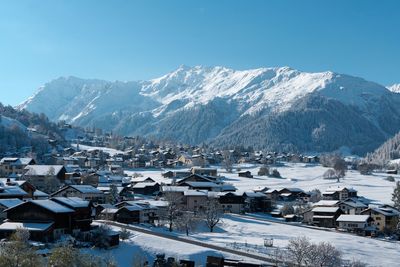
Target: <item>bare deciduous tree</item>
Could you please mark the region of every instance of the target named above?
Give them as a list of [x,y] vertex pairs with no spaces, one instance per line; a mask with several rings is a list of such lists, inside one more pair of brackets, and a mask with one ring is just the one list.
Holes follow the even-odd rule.
[[169,231],[172,232],[173,230],[173,226],[176,222],[176,221],[182,210],[181,202],[182,200],[182,195],[176,192],[170,192],[166,191],[168,192],[164,192],[164,200],[168,203],[164,217],[168,222],[169,227]]
[[210,232],[213,232],[214,228],[221,220],[223,213],[222,208],[218,200],[218,199],[213,198],[209,200],[208,199],[206,208],[204,212],[204,217],[206,224],[210,230]]

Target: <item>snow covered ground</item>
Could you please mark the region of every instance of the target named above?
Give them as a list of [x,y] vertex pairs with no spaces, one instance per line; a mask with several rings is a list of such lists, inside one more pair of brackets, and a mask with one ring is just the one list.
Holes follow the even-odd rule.
[[[100,150],[106,153],[110,154],[110,156],[114,156],[116,154],[122,154],[125,152],[118,150],[114,149],[105,147],[98,147],[85,145],[79,144],[79,149],[84,151],[99,150]],[[77,148],[77,144],[72,144],[70,145],[74,148]]]
[[[152,262],[157,254],[165,254],[166,258],[173,257],[178,260],[192,260],[196,262],[196,266],[205,266],[207,256],[222,256],[230,259],[245,260],[248,262],[256,262],[255,260],[213,250],[194,245],[142,233],[131,231],[131,236],[128,240],[120,241],[120,245],[116,248],[108,250],[92,249],[84,249],[82,252],[105,257],[111,257],[115,259],[119,267],[129,267],[134,266],[132,261],[149,261],[151,267]],[[115,231],[119,231],[122,229],[113,226],[111,228]]]
[[[324,231],[291,225],[262,221],[252,218],[235,215],[226,215],[222,223],[214,233],[209,233],[205,229],[201,229],[191,235],[190,238],[221,246],[263,253],[267,252],[263,246],[264,238],[273,238],[275,247],[284,247],[291,238],[306,236],[314,242],[326,241],[331,243],[343,252],[344,258],[351,260],[356,259],[367,262],[370,266],[396,266],[400,260],[400,243],[386,241],[331,231]],[[306,191],[317,188],[323,191],[332,186],[345,186],[352,187],[358,191],[359,196],[363,196],[377,203],[391,203],[391,196],[395,183],[384,180],[389,175],[382,173],[376,173],[372,175],[361,175],[356,171],[348,171],[345,178],[338,183],[334,180],[328,180],[321,178],[327,168],[314,164],[288,163],[277,168],[283,178],[260,177],[256,175],[259,167],[255,165],[240,165],[241,170],[250,170],[255,178],[238,177],[237,173],[228,173],[222,169],[218,170],[219,174],[226,177],[226,182],[234,184],[240,191],[251,190],[257,187],[267,187],[271,188],[294,187],[300,188]],[[146,251],[145,255],[153,255],[159,252],[163,252],[170,256],[180,255],[180,258],[199,260],[205,260],[205,256],[212,251],[193,246],[141,234],[137,234],[128,241],[122,243],[119,249],[109,251],[117,258],[131,251]],[[145,177],[150,177],[159,182],[168,181],[160,175],[166,170],[151,170],[144,169],[127,171],[128,175],[139,172]],[[396,180],[400,179],[399,175],[393,175]],[[161,228],[155,231],[163,231]]]
[[[391,182],[384,179],[390,175],[383,173],[375,173],[371,175],[361,175],[358,171],[348,170],[345,176],[339,183],[335,180],[331,180],[323,179],[322,175],[328,169],[317,164],[291,163],[286,163],[282,166],[276,167],[283,178],[274,178],[262,176],[257,176],[259,166],[251,164],[246,164],[238,165],[242,171],[249,170],[254,176],[254,178],[238,177],[237,172],[229,173],[218,167],[218,174],[226,177],[225,182],[234,184],[240,191],[252,190],[257,187],[281,188],[286,187],[293,187],[300,188],[307,191],[317,188],[323,192],[329,187],[342,186],[352,187],[358,191],[358,195],[369,199],[373,202],[391,204],[391,196],[396,182]],[[136,173],[140,173],[146,177],[150,177],[159,182],[165,182],[171,180],[163,178],[161,174],[169,169],[158,170],[136,169],[125,172],[129,175]],[[396,181],[400,180],[400,175],[392,175]]]

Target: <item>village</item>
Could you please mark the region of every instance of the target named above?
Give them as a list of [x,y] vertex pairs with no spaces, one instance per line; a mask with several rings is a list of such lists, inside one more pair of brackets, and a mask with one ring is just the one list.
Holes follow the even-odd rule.
[[[0,215],[3,221],[0,227],[0,238],[8,238],[20,228],[28,229],[30,240],[46,244],[50,244],[70,236],[74,238],[76,246],[97,243],[100,222],[109,222],[118,225],[132,225],[156,231],[180,232],[187,236],[196,236],[196,230],[202,223],[206,225],[206,231],[212,232],[219,227],[226,216],[244,216],[249,219],[304,227],[315,230],[336,232],[341,235],[360,236],[397,242],[400,211],[384,200],[390,198],[391,190],[383,199],[373,199],[374,195],[363,195],[350,184],[346,184],[346,177],[342,170],[335,174],[334,170],[322,166],[323,156],[293,154],[234,149],[230,150],[212,150],[199,147],[158,145],[151,142],[122,150],[107,148],[110,139],[88,135],[84,138],[71,140],[71,146],[65,147],[56,144],[52,152],[39,160],[19,154],[4,156],[0,161],[1,186],[0,191]],[[284,172],[288,166],[297,166],[297,170],[318,169],[324,170],[319,179],[322,183],[315,182],[315,186],[310,182],[304,187],[294,187],[281,181],[297,182],[296,178],[286,179]],[[110,231],[103,232],[107,237],[107,243],[100,246],[111,248],[118,247],[125,231]],[[341,160],[345,168],[354,171],[354,160]],[[382,177],[391,177],[398,180],[397,171],[391,168]],[[273,247],[274,238],[264,238],[265,246]],[[383,184],[391,182],[382,179]]]

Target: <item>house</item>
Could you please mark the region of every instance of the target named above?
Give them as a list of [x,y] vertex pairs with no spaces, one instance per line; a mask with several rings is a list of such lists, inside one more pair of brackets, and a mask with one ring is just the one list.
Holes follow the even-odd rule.
[[19,199],[15,198],[10,198],[12,199],[0,199],[0,220],[2,221],[6,219],[7,217],[7,213],[4,211],[7,210],[7,209],[19,204],[23,203],[23,201]]
[[313,219],[312,224],[322,227],[332,228],[336,227],[336,222],[337,218],[341,215],[341,211],[339,207],[313,207],[312,210],[312,215]]
[[357,233],[370,234],[372,230],[373,232],[373,228],[371,228],[371,222],[374,220],[368,215],[356,215],[342,214],[337,218],[338,228],[341,229],[346,230],[350,232],[355,232]]
[[157,208],[154,206],[147,203],[141,202],[143,203],[132,201],[125,201],[115,205],[118,210],[116,211],[114,216],[114,220],[123,223],[153,223],[156,218],[156,212]]
[[105,197],[104,192],[90,185],[69,185],[64,187],[52,194],[50,195],[53,197],[78,197],[84,200],[93,201],[91,202],[98,203],[104,203],[104,199]]
[[187,186],[191,189],[196,190],[217,191],[220,191],[221,187],[221,186],[213,182],[209,181],[188,181],[186,182],[179,182],[178,184],[181,186]]
[[301,189],[297,188],[283,188],[278,191],[279,195],[279,200],[284,201],[294,201],[299,200],[304,201],[306,202],[309,198],[310,196]]
[[371,207],[361,212],[361,215],[367,215],[371,216],[373,220],[373,224],[379,229],[377,230],[384,232],[384,231],[388,231],[392,232],[396,230],[397,225],[399,221],[400,211],[388,205],[383,205],[385,206],[375,207]]
[[36,164],[35,160],[31,158],[9,158],[5,157],[7,158],[2,158],[0,161],[0,175],[7,176],[7,177],[12,174],[21,175],[24,173],[24,168],[29,165],[33,165]]
[[134,194],[147,195],[153,195],[159,192],[160,190],[160,184],[156,182],[140,182],[131,186],[131,190],[132,190]]
[[323,199],[330,200],[345,200],[349,198],[357,198],[357,192],[355,189],[351,188],[342,187],[338,186],[339,187],[330,187],[324,192],[322,194]]
[[191,169],[191,173],[194,174],[196,174],[208,176],[217,176],[217,169],[213,168],[206,168],[196,167],[192,167]]
[[339,206],[343,213],[344,214],[358,215],[361,214],[362,211],[368,208],[368,206],[360,201],[359,200],[352,198],[350,198],[343,201],[338,202],[336,205]]
[[46,184],[52,179],[57,179],[60,183],[64,183],[66,178],[66,168],[62,165],[29,165],[24,168],[25,172],[23,175],[24,178],[37,188],[41,190],[45,188]]
[[221,205],[224,212],[229,213],[235,213],[239,214],[245,212],[245,199],[243,195],[243,194],[238,193],[234,192],[230,192],[226,193],[219,193],[219,199],[218,197],[219,202]]
[[51,200],[62,205],[67,207],[75,211],[71,219],[71,227],[72,233],[77,234],[82,231],[90,231],[90,226],[92,222],[92,206],[90,202],[82,199],[78,197],[52,197]]
[[205,209],[207,205],[208,197],[208,193],[207,191],[193,190],[188,190],[184,192],[183,201],[185,204],[185,208],[190,211],[196,211]]
[[243,193],[243,196],[245,200],[246,206],[245,205],[245,210],[249,212],[263,212],[270,211],[272,206],[271,201],[266,195],[260,192],[257,192],[247,191]]
[[48,242],[54,240],[54,223],[52,222],[47,223],[33,222],[10,222],[6,221],[0,225],[0,238],[6,238],[10,236],[14,233],[19,229],[25,229],[29,231],[29,239],[35,241]]
[[265,192],[264,192],[266,196],[270,199],[272,200],[270,201],[277,201],[279,199],[280,195],[279,191],[275,189],[269,189]]
[[241,171],[243,172],[239,172],[238,175],[240,177],[253,178],[253,176],[250,171]]
[[[35,236],[36,232],[35,231],[31,232],[33,240],[37,239],[45,241],[56,239],[64,233],[72,233],[72,217],[74,213],[74,210],[51,200],[29,200],[5,210],[7,213],[7,223],[34,223],[38,224],[37,227],[45,232],[43,237],[39,236]],[[10,233],[8,229],[0,226],[0,237],[7,237]]]

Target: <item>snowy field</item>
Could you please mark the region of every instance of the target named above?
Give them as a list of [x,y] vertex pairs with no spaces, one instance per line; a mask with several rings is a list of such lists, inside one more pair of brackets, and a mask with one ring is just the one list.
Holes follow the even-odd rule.
[[[226,215],[222,223],[213,234],[203,229],[192,234],[190,238],[226,247],[257,251],[262,254],[267,252],[263,246],[264,238],[273,238],[275,247],[285,247],[289,239],[301,236],[309,237],[313,242],[327,241],[331,243],[343,252],[345,258],[350,260],[357,259],[364,261],[368,260],[369,266],[397,266],[400,261],[400,243],[386,241],[336,232],[325,231],[257,220],[236,215]],[[241,191],[251,190],[257,187],[279,188],[286,187],[296,187],[307,191],[317,188],[323,191],[332,186],[347,186],[358,190],[358,194],[376,203],[391,203],[391,196],[395,183],[386,181],[387,174],[381,173],[370,175],[361,175],[356,171],[348,171],[345,177],[339,183],[334,180],[327,180],[322,178],[323,173],[328,169],[319,165],[298,163],[288,163],[277,168],[283,178],[273,178],[256,176],[259,166],[249,164],[237,166],[242,170],[250,170],[255,178],[238,177],[237,172],[229,173],[221,169],[218,170],[219,174],[226,177],[225,181],[234,185]],[[127,249],[136,247],[148,252],[163,252],[171,256],[179,254],[180,258],[201,259],[210,252],[198,247],[174,242],[138,234],[128,242],[122,244],[120,249],[116,249],[117,255]],[[145,177],[150,177],[159,182],[165,182],[170,179],[163,178],[161,174],[169,169],[155,170],[142,169],[127,171],[127,174],[140,173]],[[400,179],[399,175],[394,175],[396,180]]]
[[[120,241],[120,245],[116,248],[108,250],[90,249],[84,249],[82,252],[105,257],[111,257],[115,259],[119,267],[126,267],[137,266],[132,264],[134,260],[142,262],[148,260],[151,266],[154,259],[157,254],[165,254],[166,258],[173,257],[178,260],[192,260],[196,262],[196,266],[205,266],[207,256],[222,256],[230,259],[245,260],[248,262],[257,262],[255,260],[209,249],[194,245],[142,233],[131,231],[131,236],[128,240]],[[117,227],[110,227],[115,231],[120,231],[121,229]]]
[[[227,177],[224,182],[231,183],[237,187],[239,191],[252,190],[257,187],[281,188],[286,187],[293,187],[300,188],[307,191],[317,188],[323,192],[329,187],[338,186],[345,186],[354,188],[358,191],[358,195],[370,199],[372,202],[390,204],[391,202],[391,196],[396,182],[391,182],[384,180],[388,175],[384,173],[375,173],[372,175],[361,175],[358,171],[348,170],[345,176],[339,183],[335,180],[331,180],[323,179],[322,175],[328,168],[315,164],[293,163],[287,163],[277,168],[283,178],[274,178],[262,176],[257,176],[259,166],[248,164],[243,164],[238,166],[242,171],[249,170],[255,176],[252,178],[238,177],[235,168],[233,173],[228,173],[219,167],[218,171],[219,175]],[[130,170],[125,172],[129,175],[136,173],[140,173],[145,177],[150,177],[159,182],[167,182],[171,180],[163,178],[161,174],[171,169],[156,170],[140,169]],[[392,175],[398,182],[400,179],[400,175]]]
[[[83,151],[87,151],[100,150],[104,152],[110,154],[108,155],[113,156],[116,154],[122,154],[125,152],[111,148],[103,147],[90,146],[79,144],[79,149]],[[71,147],[76,148],[77,148],[77,144],[71,144]]]

